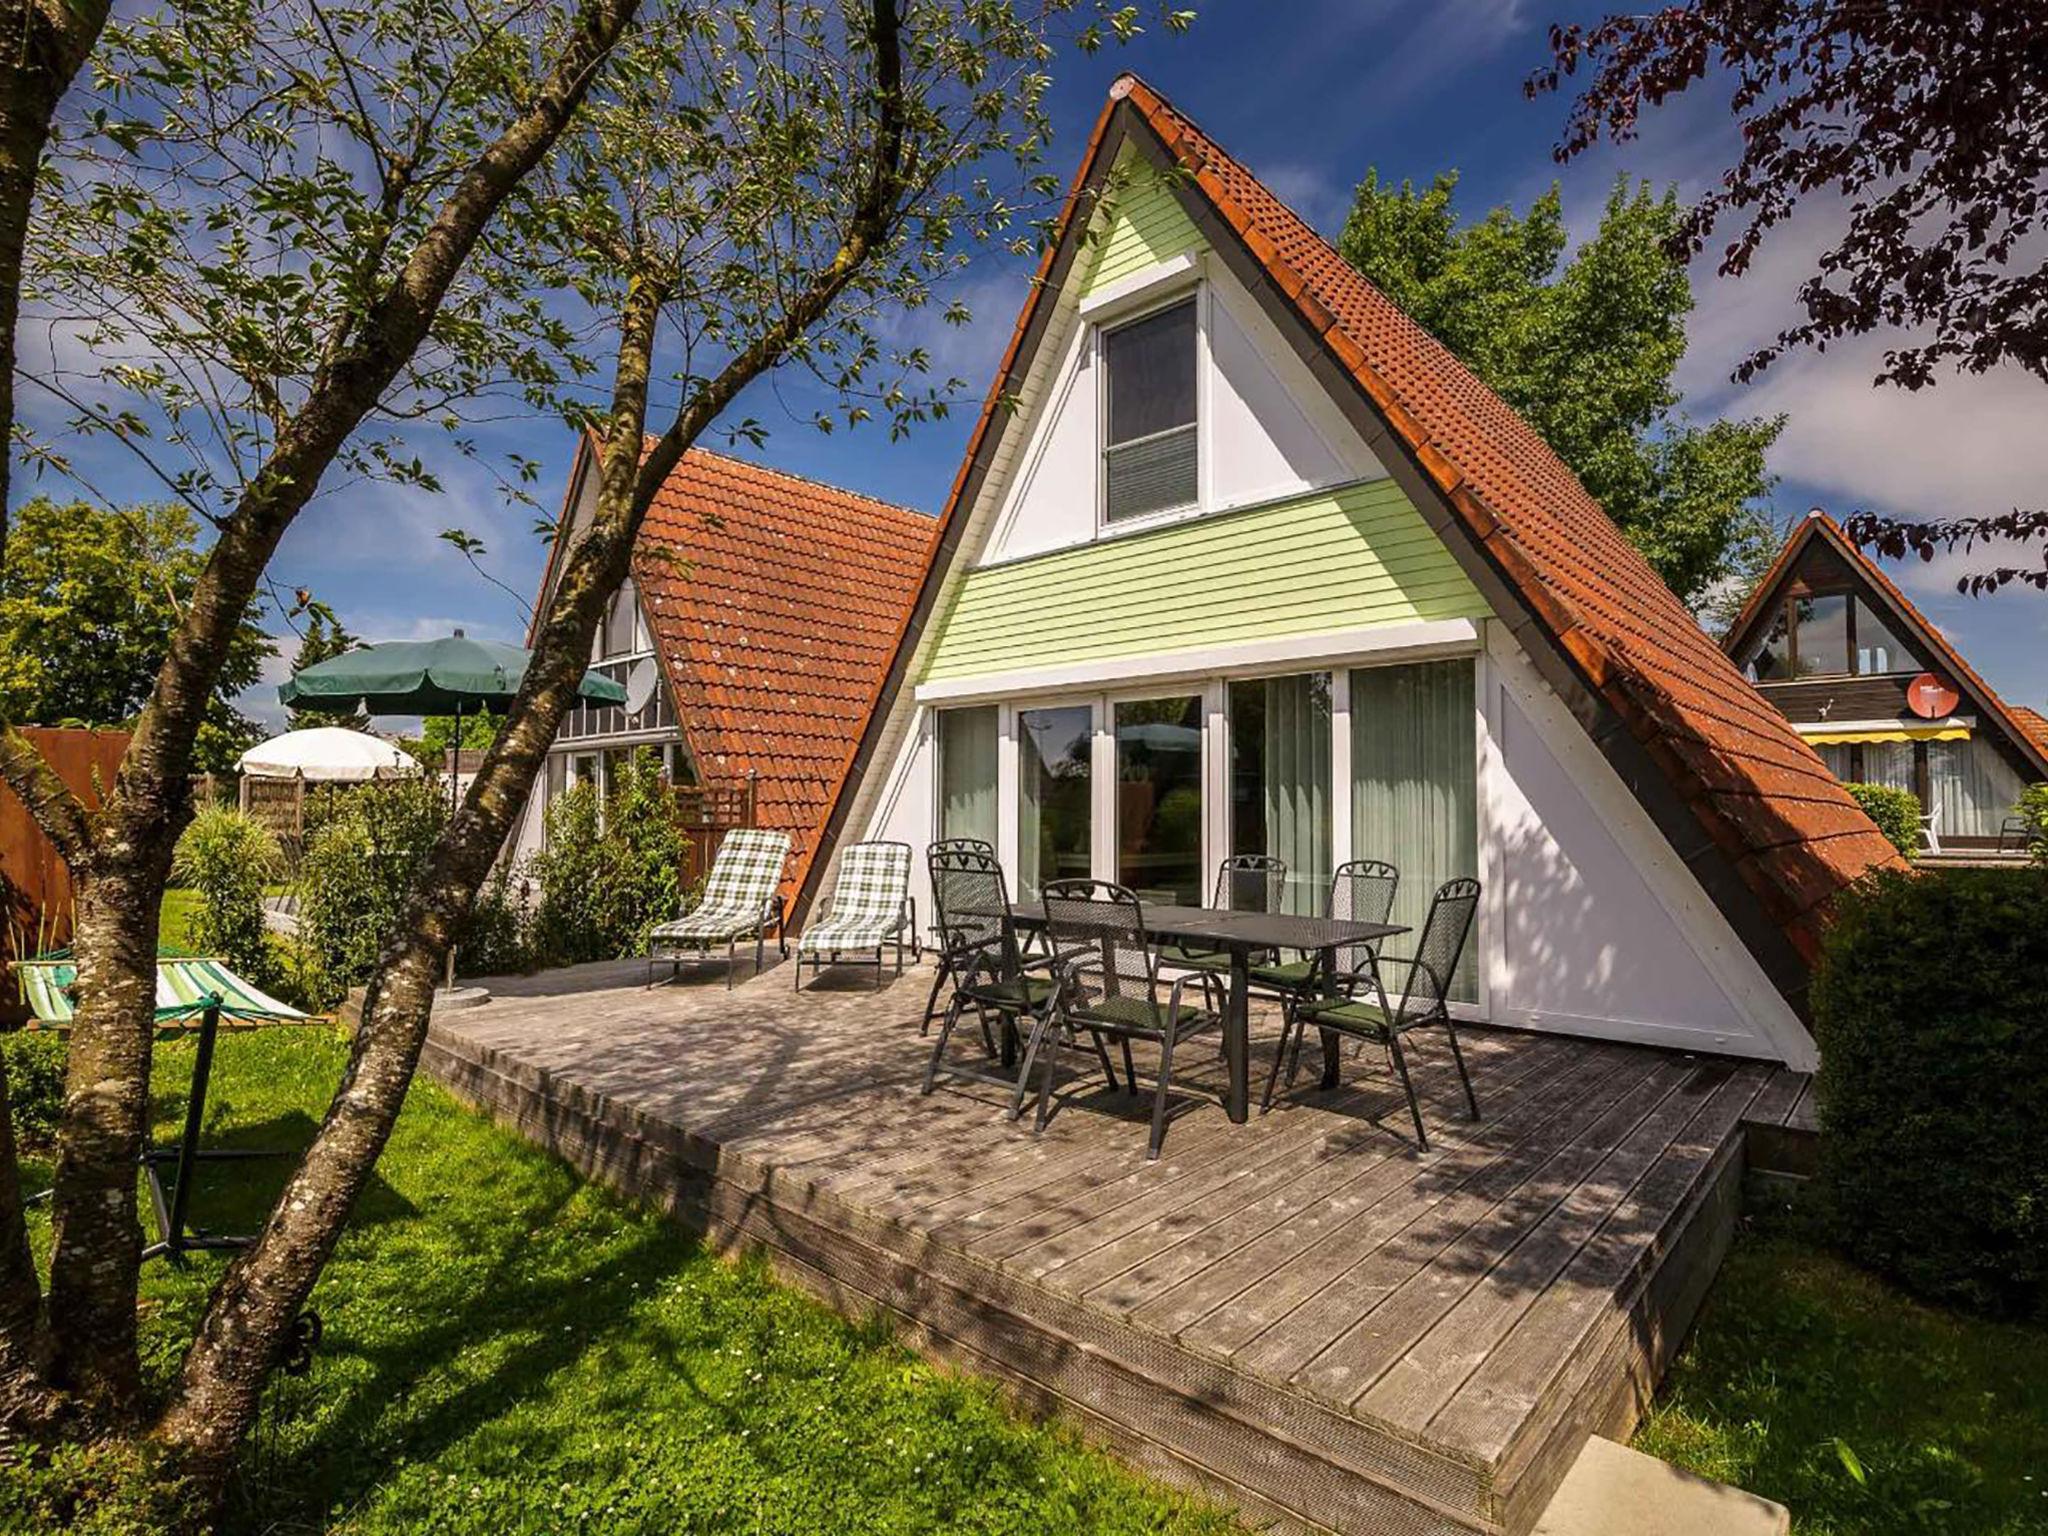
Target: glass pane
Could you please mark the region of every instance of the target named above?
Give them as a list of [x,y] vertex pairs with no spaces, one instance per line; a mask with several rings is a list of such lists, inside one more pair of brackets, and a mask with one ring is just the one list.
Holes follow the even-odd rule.
[[1194,302],[1188,301],[1107,333],[1103,341],[1108,384],[1108,429],[1105,441],[1111,446],[1193,423],[1196,418],[1196,322]]
[[1919,670],[1907,649],[1879,613],[1859,597],[1856,602],[1857,673],[1866,675],[1914,671]]
[[940,795],[938,833],[941,838],[976,838],[992,844],[996,841],[998,721],[994,705],[942,711],[938,718],[939,777]]
[[[1376,858],[1395,864],[1401,876],[1392,918],[1415,931],[1388,941],[1388,954],[1412,954],[1435,890],[1451,877],[1477,877],[1475,678],[1471,662],[1453,661],[1357,670],[1350,674],[1353,766],[1353,856]],[[1476,1000],[1477,939],[1469,936],[1451,992],[1460,1001]]]
[[1853,775],[1851,747],[1845,744],[1821,744],[1814,749],[1832,775],[1843,782],[1851,781]]
[[1282,909],[1300,915],[1320,915],[1325,908],[1331,869],[1331,708],[1328,672],[1230,683],[1229,692],[1231,758],[1231,854],[1272,854],[1287,863]]
[[610,656],[630,653],[636,649],[634,641],[637,613],[637,596],[633,581],[628,577],[612,600],[604,628],[604,655]]
[[1917,793],[1914,768],[1914,747],[1912,742],[1876,742],[1862,744],[1862,771],[1865,782]]
[[1928,742],[1931,796],[1937,813],[1936,832],[1940,838],[1964,837],[1995,838],[2000,834],[2003,819],[2014,813],[2016,803],[2025,786],[2019,776],[1996,749],[1978,737],[1965,741]]
[[1115,706],[1117,769],[1117,878],[1147,902],[1200,905],[1205,901],[1202,861],[1202,703],[1198,696],[1119,703]]
[[1753,681],[1767,681],[1783,679],[1791,676],[1787,640],[1788,629],[1785,611],[1782,607],[1750,665],[1749,674]]
[[1106,450],[1104,516],[1108,523],[1194,503],[1199,496],[1196,427],[1190,426]]
[[1090,875],[1092,711],[1086,706],[1019,711],[1019,898],[1037,901],[1046,880]]
[[1847,628],[1849,597],[1840,594],[1797,599],[1794,604],[1798,676],[1845,676],[1849,671]]

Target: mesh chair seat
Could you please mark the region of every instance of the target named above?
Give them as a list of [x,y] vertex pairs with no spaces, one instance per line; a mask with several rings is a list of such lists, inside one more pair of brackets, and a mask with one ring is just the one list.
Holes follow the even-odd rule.
[[1183,1036],[1205,1022],[1212,1024],[1218,1022],[1213,1011],[1188,1003],[1164,1004],[1147,997],[1116,996],[1097,999],[1071,1010],[1070,1017],[1077,1025],[1106,1024],[1149,1034],[1163,1034],[1170,1031]]
[[1251,966],[1249,973],[1252,982],[1275,990],[1292,991],[1306,987],[1319,971],[1318,962],[1312,958]]
[[1035,1010],[1051,999],[1056,989],[1054,983],[1048,978],[1026,976],[1013,980],[968,981],[959,988],[970,1000],[992,1007],[1016,1007]]
[[1176,944],[1163,944],[1157,948],[1157,957],[1160,964],[1183,969],[1214,970],[1228,970],[1232,961],[1228,951],[1200,949]]

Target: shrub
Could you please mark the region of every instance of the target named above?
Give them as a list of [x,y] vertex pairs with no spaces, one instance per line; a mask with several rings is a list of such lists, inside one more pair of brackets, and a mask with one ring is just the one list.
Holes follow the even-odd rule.
[[591,785],[570,785],[547,809],[545,847],[530,860],[525,873],[539,885],[540,896],[532,927],[534,945],[543,963],[566,964],[639,952],[652,925],[676,915],[684,895],[683,876],[689,844],[655,754],[643,748],[612,774],[610,798],[601,806]]
[[1911,791],[1891,786],[1850,782],[1843,786],[1897,850],[1910,861],[1920,853],[1922,805]]
[[2029,823],[2033,833],[2030,853],[2037,864],[2048,865],[2048,784],[2037,784],[2026,787],[2015,806],[2015,812]]
[[1813,1011],[1822,1061],[1818,1082],[1823,1183],[1841,1240],[1853,1256],[1924,1295],[1995,1314],[2048,1314],[2048,958],[2048,873],[1958,869],[1937,873],[1883,872],[1844,896],[1816,978]]
[[175,847],[172,869],[174,878],[197,891],[198,900],[187,918],[186,941],[198,952],[222,957],[233,969],[258,986],[268,985],[277,970],[264,921],[263,900],[266,884],[281,873],[284,859],[275,837],[262,824],[232,808],[213,804],[198,811]]
[[300,866],[299,937],[311,954],[323,1003],[332,1004],[350,987],[367,980],[384,945],[394,933],[413,880],[448,819],[448,808],[441,792],[428,780],[402,780],[374,783],[332,798],[313,816]]
[[23,1030],[0,1036],[0,1060],[4,1060],[13,1132],[20,1145],[38,1150],[53,1144],[62,1109],[66,1063],[65,1038],[53,1032]]

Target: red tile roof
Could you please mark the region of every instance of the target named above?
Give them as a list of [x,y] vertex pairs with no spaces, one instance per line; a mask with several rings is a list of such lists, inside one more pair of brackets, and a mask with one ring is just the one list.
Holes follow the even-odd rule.
[[1791,571],[1800,552],[1814,539],[1821,539],[1890,604],[1905,621],[1921,651],[1932,658],[1938,669],[1963,686],[1981,711],[1991,716],[1997,730],[2017,743],[2020,749],[2044,758],[2036,767],[2048,774],[2048,738],[2039,727],[2043,717],[2033,711],[2008,705],[1959,653],[1938,626],[1928,620],[1873,559],[1850,539],[1844,528],[1823,510],[1815,507],[1794,530],[1724,636],[1723,647],[1731,656],[1736,655]]
[[2008,706],[2009,712],[2025,732],[2040,748],[2044,753],[2048,753],[2048,719],[2039,712],[2024,706]]
[[739,779],[756,772],[758,824],[791,832],[795,846],[786,891],[802,891],[827,813],[837,795],[931,555],[937,524],[933,517],[702,449],[692,449],[657,494],[634,550],[633,574],[667,671],[684,736],[705,778]]

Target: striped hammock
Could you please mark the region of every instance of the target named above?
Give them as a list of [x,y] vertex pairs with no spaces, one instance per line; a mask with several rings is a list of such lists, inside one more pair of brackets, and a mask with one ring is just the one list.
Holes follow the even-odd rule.
[[[155,1017],[160,1024],[198,1016],[215,996],[220,997],[222,1018],[250,1022],[303,1019],[307,1016],[250,985],[215,958],[160,955],[157,964]],[[76,978],[76,964],[66,952],[15,963],[23,1000],[44,1025],[69,1025],[75,1012],[72,991]]]

